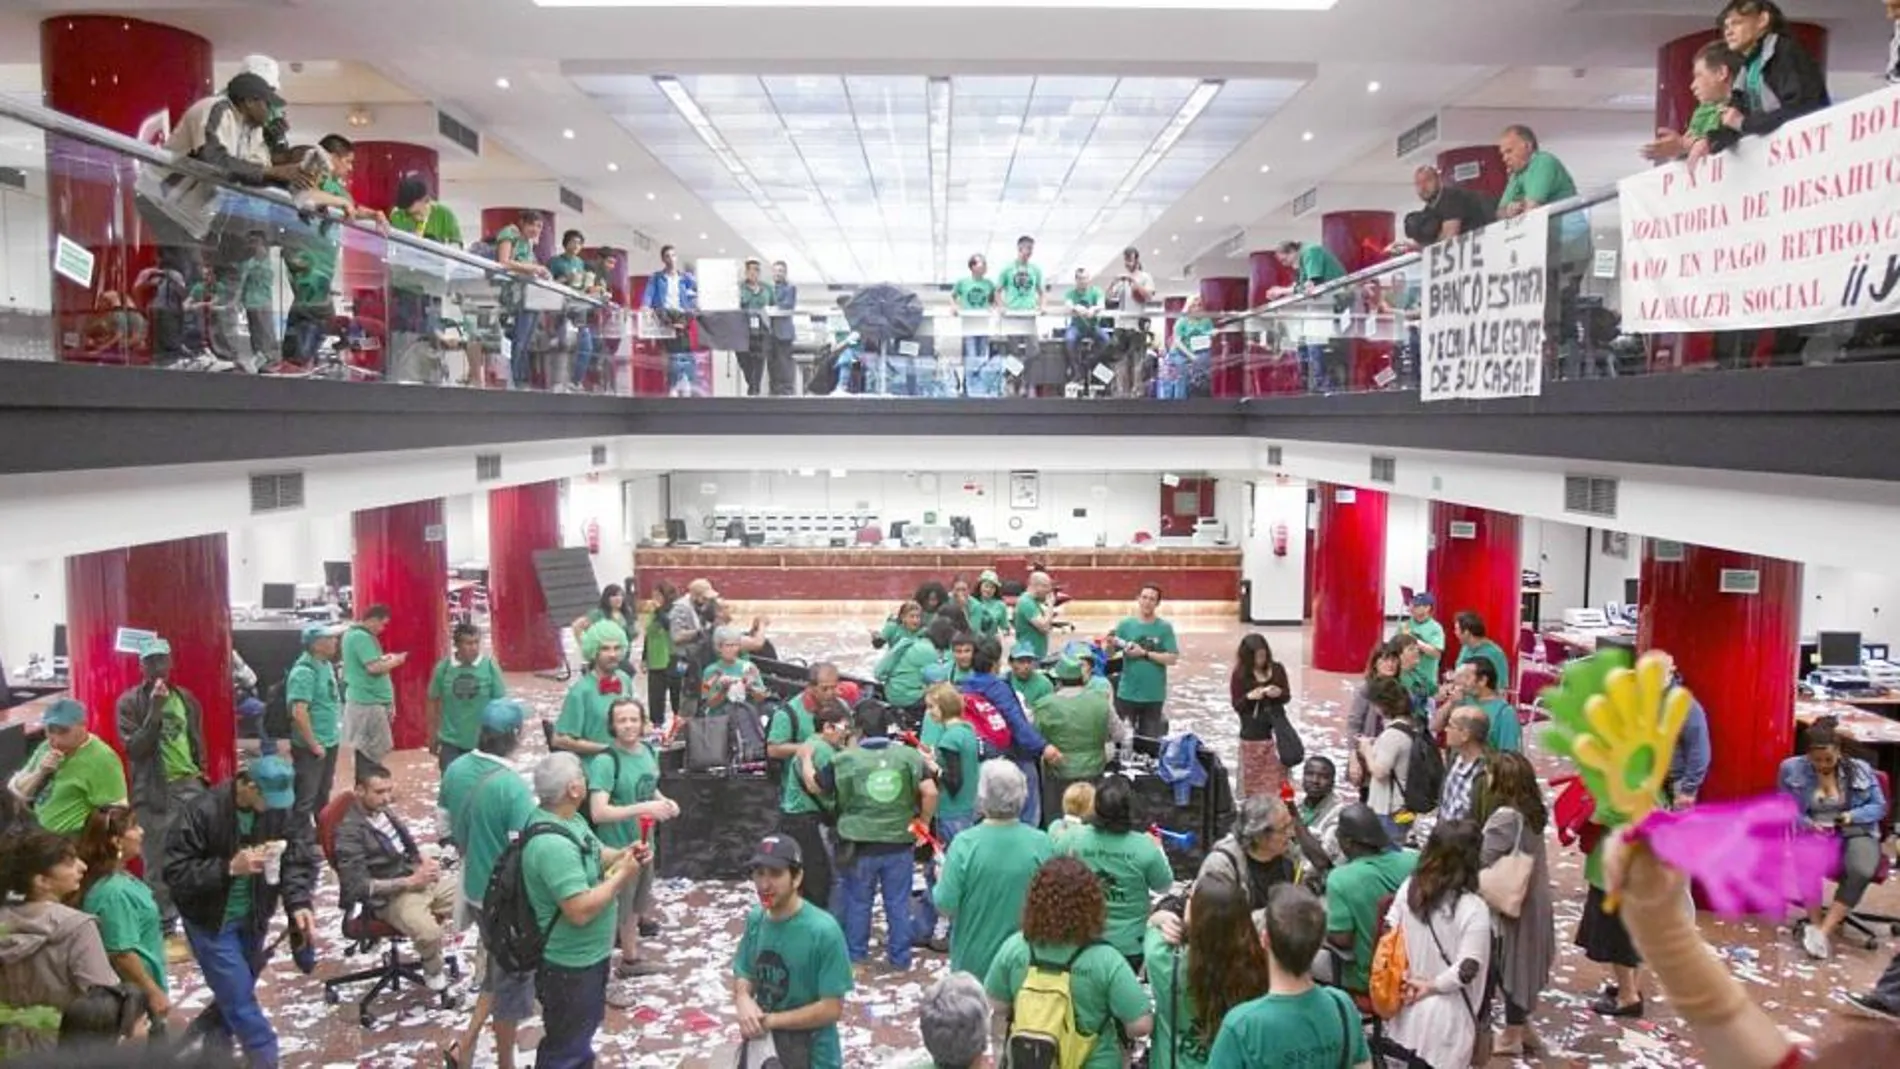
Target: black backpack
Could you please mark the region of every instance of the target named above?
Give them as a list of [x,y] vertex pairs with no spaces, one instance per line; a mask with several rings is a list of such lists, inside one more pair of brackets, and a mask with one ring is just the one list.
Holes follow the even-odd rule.
[[1402,720],[1395,722],[1394,726],[1407,733],[1412,739],[1402,794],[1404,804],[1407,810],[1415,814],[1423,814],[1433,812],[1439,804],[1446,775],[1443,759],[1432,738],[1413,722]]
[[767,762],[766,732],[758,709],[749,702],[727,704],[729,738],[728,767],[755,766]]
[[287,680],[286,676],[272,684],[265,693],[261,729],[264,735],[273,741],[293,740],[294,728],[286,696]]
[[526,886],[523,861],[526,845],[541,835],[558,834],[580,849],[582,844],[564,828],[546,822],[529,825],[507,846],[497,860],[482,900],[481,935],[484,945],[502,970],[513,973],[531,973],[541,964],[549,935],[561,916],[558,909],[545,927],[538,922]]

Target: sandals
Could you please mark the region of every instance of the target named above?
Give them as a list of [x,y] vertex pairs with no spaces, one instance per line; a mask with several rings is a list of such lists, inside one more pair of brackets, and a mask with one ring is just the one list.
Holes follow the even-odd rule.
[[443,1056],[446,1069],[461,1069],[459,1050],[459,1039],[450,1041],[444,1049]]

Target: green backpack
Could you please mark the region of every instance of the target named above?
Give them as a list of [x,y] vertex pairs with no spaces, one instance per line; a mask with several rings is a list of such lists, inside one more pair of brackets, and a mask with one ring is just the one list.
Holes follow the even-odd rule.
[[1072,988],[1072,968],[1076,960],[1094,944],[1077,949],[1060,966],[1039,962],[1032,951],[1025,978],[1013,1001],[1008,1043],[1008,1063],[1011,1069],[1080,1069],[1088,1059],[1099,1036],[1084,1034],[1077,1025]]

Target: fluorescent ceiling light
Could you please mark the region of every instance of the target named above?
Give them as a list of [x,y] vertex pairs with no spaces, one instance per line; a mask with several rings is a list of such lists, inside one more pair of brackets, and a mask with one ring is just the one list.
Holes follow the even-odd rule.
[[1302,141],[1307,142],[1311,142],[1315,136],[1311,130],[1303,132],[1302,137]]
[[1375,80],[1368,83],[1367,88],[1367,93],[1378,93],[1382,87],[1379,81]]
[[571,140],[575,138],[575,131],[570,128],[562,130],[562,135],[564,139]]
[[648,201],[652,201],[656,199],[656,194],[650,191],[645,194],[645,196]]
[[499,77],[494,81],[497,88],[505,90],[510,88],[511,84],[509,79],[505,77]]
[[617,172],[619,169],[619,165],[615,162],[609,162],[607,166],[608,172]]
[[1204,222],[1204,216],[1197,215],[1194,220],[1197,224]]
[[682,214],[676,211],[673,215],[673,218],[676,222],[682,220]]
[[1271,164],[1261,164],[1258,171],[1263,174],[1271,172]]
[[705,232],[701,232],[698,236],[698,240],[703,241],[709,240],[709,235]]

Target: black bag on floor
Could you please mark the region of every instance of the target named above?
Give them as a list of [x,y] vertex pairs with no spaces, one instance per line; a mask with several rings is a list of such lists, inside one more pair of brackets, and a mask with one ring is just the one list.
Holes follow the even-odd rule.
[[688,771],[704,771],[724,767],[730,763],[731,729],[729,714],[723,712],[715,714],[702,714],[691,717],[686,722],[686,741],[685,766]]

